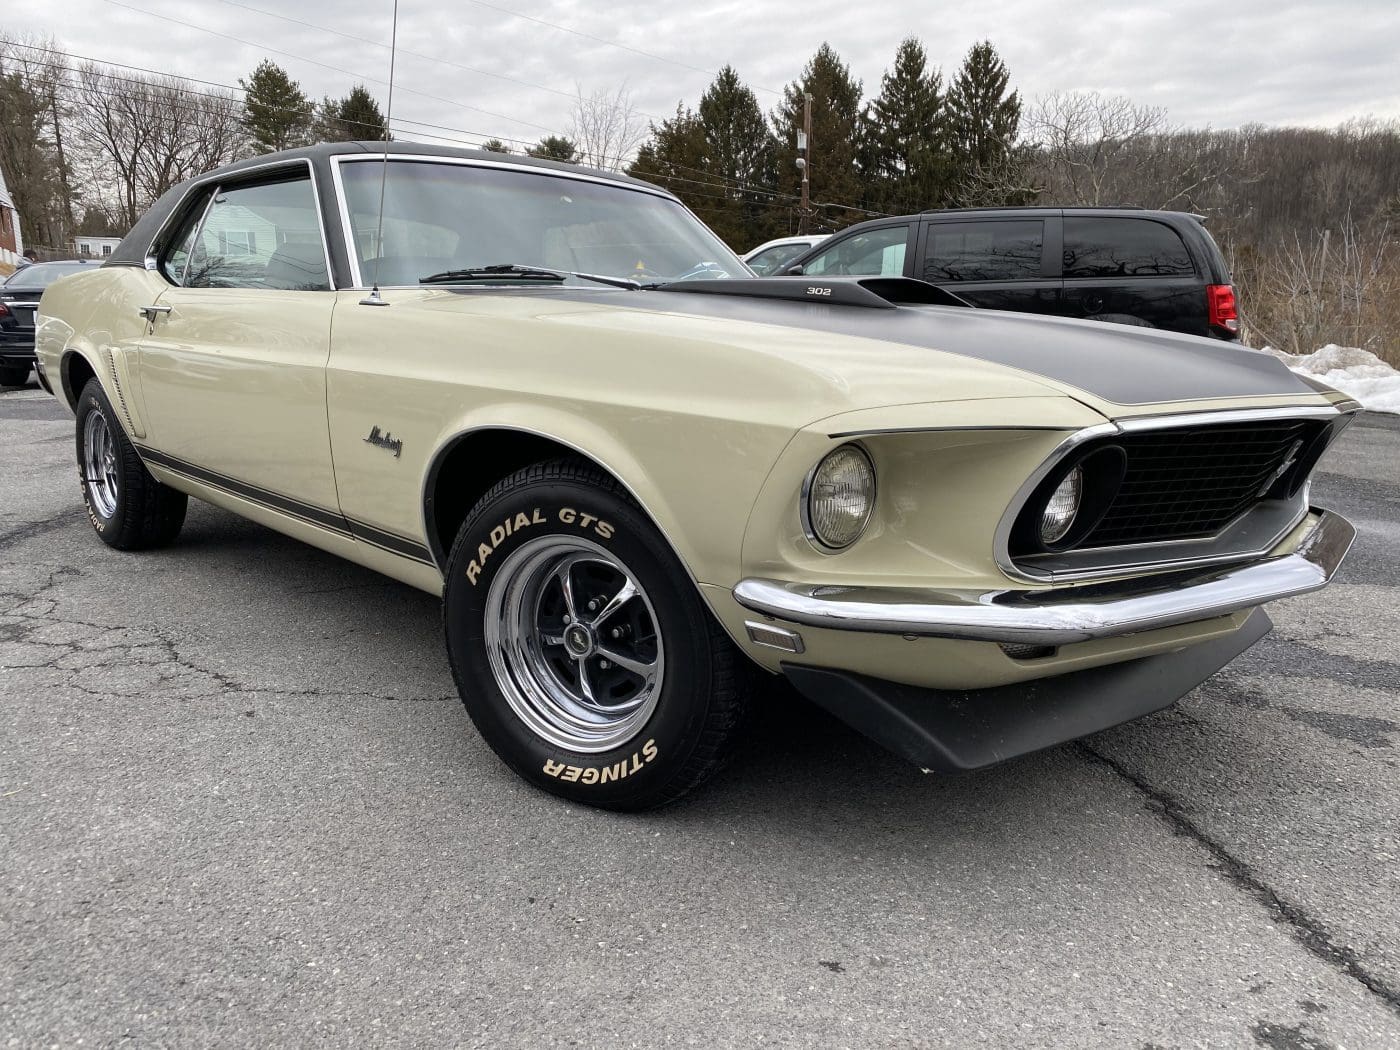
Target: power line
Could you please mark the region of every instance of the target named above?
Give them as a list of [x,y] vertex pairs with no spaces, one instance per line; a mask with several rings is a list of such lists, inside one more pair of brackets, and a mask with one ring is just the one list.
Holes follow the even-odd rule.
[[[144,15],[275,54],[337,72],[355,79],[385,85],[385,81],[290,52],[275,48],[193,23],[133,6],[121,0],[103,0],[107,3]],[[414,89],[400,86],[399,90],[446,104],[475,111],[500,119],[538,129],[549,133],[550,129],[532,122]]]
[[[798,195],[751,186],[721,174],[665,161],[665,168],[689,172],[702,178],[687,178],[658,170],[649,174],[652,178],[712,189],[724,190],[728,193],[767,198],[774,202],[799,199]],[[529,140],[491,133],[440,125],[396,117],[388,122],[390,129],[424,138],[435,139],[451,144],[478,148],[480,143],[493,138],[521,145],[527,144]],[[110,62],[75,53],[12,41],[0,40],[1,44],[101,65],[130,70],[158,77],[216,88],[234,94],[246,94],[246,88],[188,77],[124,63]],[[888,213],[834,202],[812,202],[812,208],[835,209],[876,217],[883,216]],[[121,83],[148,86],[150,82],[132,77],[124,77],[94,69],[93,76]],[[178,90],[192,95],[221,100],[230,100],[230,96],[196,91],[180,83]],[[71,104],[81,104],[83,99],[65,96],[65,101]],[[619,164],[602,169],[625,173]],[[539,125],[532,125],[549,134],[558,134],[550,129]],[[476,143],[455,136],[466,135],[480,140]],[[278,107],[278,112],[298,112],[289,107]],[[326,67],[353,76],[358,75],[332,66]],[[118,6],[127,7],[119,0],[106,0]],[[209,130],[219,130],[206,125],[194,125]],[[261,46],[247,41],[237,41],[255,47]],[[687,197],[700,195],[688,190]],[[732,200],[731,195],[716,199]],[[435,134],[434,132],[450,132],[450,135]],[[216,35],[224,35],[212,30],[205,30]],[[157,17],[164,17],[148,12],[141,12]],[[418,128],[429,128],[433,131],[422,131]],[[115,97],[117,92],[108,92]]]

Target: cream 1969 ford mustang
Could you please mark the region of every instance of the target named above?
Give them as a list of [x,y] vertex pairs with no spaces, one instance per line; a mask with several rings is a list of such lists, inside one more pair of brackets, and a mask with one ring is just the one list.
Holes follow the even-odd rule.
[[1345,520],[1309,505],[1309,473],[1357,406],[1262,355],[1219,342],[1115,326],[967,309],[936,288],[902,279],[759,280],[672,196],[642,182],[547,162],[406,144],[334,144],[243,161],[177,187],[153,206],[105,266],[52,285],[39,306],[38,361],[44,384],[74,411],[81,493],[100,539],[124,551],[172,543],[192,495],[443,597],[446,649],[464,704],[488,744],[525,779],[568,799],[624,810],[665,804],[701,782],[731,748],[754,682],[770,671],[893,751],[929,770],[971,770],[1165,708],[1268,631],[1261,603],[1324,586],[1354,538]]

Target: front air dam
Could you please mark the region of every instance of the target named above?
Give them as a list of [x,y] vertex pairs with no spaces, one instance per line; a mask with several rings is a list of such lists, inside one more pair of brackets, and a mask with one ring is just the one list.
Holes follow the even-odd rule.
[[1249,648],[1273,627],[1262,609],[1256,609],[1236,632],[1182,650],[1007,686],[965,691],[920,688],[834,670],[783,663],[783,672],[802,694],[882,746],[926,770],[948,773],[972,771],[1082,737],[1166,708]]

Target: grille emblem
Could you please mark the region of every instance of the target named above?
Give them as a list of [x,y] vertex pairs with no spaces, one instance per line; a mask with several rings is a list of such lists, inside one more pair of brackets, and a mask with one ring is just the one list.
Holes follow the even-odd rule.
[[1302,439],[1297,439],[1290,445],[1286,455],[1278,468],[1272,473],[1259,490],[1259,497],[1265,496],[1275,483],[1289,471],[1296,463],[1303,444]]

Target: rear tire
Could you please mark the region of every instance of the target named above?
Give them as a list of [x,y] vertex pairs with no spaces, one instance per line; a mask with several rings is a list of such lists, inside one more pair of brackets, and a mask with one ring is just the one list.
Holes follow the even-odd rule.
[[88,381],[79,398],[76,422],[77,457],[80,485],[88,515],[98,536],[112,548],[128,551],[157,548],[171,544],[180,531],[187,511],[188,496],[157,481],[146,469],[133,447],[97,378]]
[[31,370],[29,365],[6,365],[0,367],[0,386],[23,386],[27,381]]
[[644,810],[671,803],[707,779],[729,754],[749,701],[750,666],[710,614],[688,575],[655,526],[615,481],[586,462],[563,460],[527,466],[496,485],[472,508],[449,556],[444,596],[444,628],[452,671],[465,707],[486,742],[520,777],[553,794],[580,803],[616,810]]

